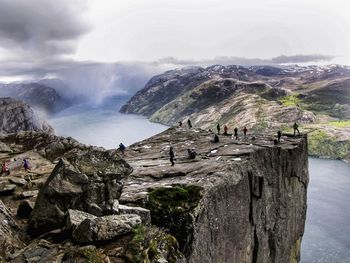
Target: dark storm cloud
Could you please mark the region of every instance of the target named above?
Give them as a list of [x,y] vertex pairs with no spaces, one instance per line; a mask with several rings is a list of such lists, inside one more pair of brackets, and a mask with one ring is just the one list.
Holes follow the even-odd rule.
[[79,1],[55,0],[0,0],[0,47],[13,54],[20,52],[19,56],[37,57],[38,59],[42,59],[48,56],[52,56],[72,53],[75,50],[77,38],[89,31],[89,27],[84,21],[80,15],[85,8],[83,2]]

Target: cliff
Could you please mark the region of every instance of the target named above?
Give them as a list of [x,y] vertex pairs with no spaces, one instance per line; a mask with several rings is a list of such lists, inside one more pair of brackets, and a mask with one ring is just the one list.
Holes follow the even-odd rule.
[[295,122],[299,123],[301,130],[305,133],[310,133],[309,140],[310,145],[309,154],[319,156],[327,156],[333,158],[350,159],[350,104],[349,95],[350,71],[348,67],[334,66],[318,66],[300,67],[296,66],[276,67],[266,67],[262,66],[246,68],[239,66],[225,66],[216,65],[206,68],[195,67],[173,70],[154,77],[121,108],[121,112],[145,115],[152,121],[168,125],[175,125],[180,121],[184,122],[189,118],[196,127],[215,130],[217,122],[222,125],[227,124],[231,131],[236,127],[242,130],[245,126],[250,130],[261,133],[275,133],[279,128],[285,132],[291,132],[291,125]]
[[0,133],[13,133],[21,131],[41,131],[51,133],[53,132],[53,128],[45,121],[40,119],[38,115],[26,104],[20,101],[10,98],[0,98]]
[[[304,228],[306,211],[306,194],[308,181],[307,145],[305,136],[283,136],[280,144],[274,144],[274,137],[257,135],[235,139],[230,136],[220,136],[220,143],[211,142],[213,134],[199,129],[171,128],[164,132],[127,148],[124,162],[115,151],[106,151],[102,148],[88,147],[70,139],[42,133],[24,132],[2,136],[0,140],[4,146],[0,157],[0,161],[11,160],[12,174],[8,177],[1,177],[1,198],[19,224],[20,230],[10,230],[22,234],[29,233],[34,236],[44,234],[33,240],[28,236],[14,244],[14,252],[9,252],[6,247],[1,247],[0,254],[6,262],[33,262],[79,260],[102,262],[252,262],[297,262]],[[28,207],[22,201],[35,202],[34,210],[23,219],[15,217],[17,206]],[[32,165],[31,173],[25,173],[15,163],[22,158],[29,158]],[[176,160],[174,166],[170,166],[168,151],[170,146],[174,147]],[[188,159],[187,148],[195,148],[197,155],[195,159]]]

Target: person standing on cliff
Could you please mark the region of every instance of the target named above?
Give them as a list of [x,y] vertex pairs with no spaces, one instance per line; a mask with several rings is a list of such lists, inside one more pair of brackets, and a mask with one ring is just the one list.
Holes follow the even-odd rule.
[[246,125],[243,130],[244,134],[244,136],[245,138],[247,134],[247,130],[248,132]]
[[228,127],[225,123],[224,128],[224,135],[228,135]]
[[190,119],[188,119],[187,124],[188,122],[188,127],[191,128],[192,128],[192,124]]
[[125,147],[123,143],[120,143],[119,145],[119,149],[122,154],[123,158],[124,156],[126,147]]
[[298,133],[299,136],[300,134],[298,127],[298,124],[295,122],[293,126],[294,132],[294,137],[296,134],[296,130]]
[[169,154],[170,158],[171,166],[174,166],[175,162],[174,163],[175,155],[173,149],[173,147],[170,147]]
[[277,135],[278,139],[278,143],[280,143],[280,141],[282,134],[281,130],[278,130]]
[[217,127],[217,133],[220,134],[220,124],[218,122]]
[[238,138],[238,130],[237,126],[234,130],[234,135],[237,140]]

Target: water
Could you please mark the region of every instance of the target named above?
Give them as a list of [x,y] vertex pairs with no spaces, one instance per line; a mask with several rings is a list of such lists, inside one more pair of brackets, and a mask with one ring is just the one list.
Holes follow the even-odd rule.
[[[302,244],[301,257],[301,263],[337,263],[350,262],[350,165],[340,161],[309,158],[310,180],[308,191],[308,205],[306,226]],[[149,122],[145,117],[121,114],[117,111],[124,101],[120,99],[115,98],[105,103],[103,107],[96,107],[89,105],[80,105],[69,108],[50,119],[51,124],[55,129],[57,135],[70,136],[86,144],[102,146],[108,149],[117,147],[120,141],[128,145],[146,138],[165,130],[166,126]]]
[[120,142],[123,142],[126,146],[138,141],[145,139],[153,135],[164,131],[168,127],[158,124],[149,122],[146,117],[135,115],[123,114],[119,113],[119,108],[126,101],[118,98],[114,98],[104,102],[103,106],[96,106],[84,104],[73,106],[53,116],[49,119],[49,123],[53,126],[57,135],[68,137],[68,135],[85,144],[105,147],[106,149],[117,148]]
[[341,263],[350,262],[350,169],[350,165],[340,161],[309,158],[309,163],[310,181],[308,189],[308,205],[305,232],[302,243],[301,258],[301,263]]

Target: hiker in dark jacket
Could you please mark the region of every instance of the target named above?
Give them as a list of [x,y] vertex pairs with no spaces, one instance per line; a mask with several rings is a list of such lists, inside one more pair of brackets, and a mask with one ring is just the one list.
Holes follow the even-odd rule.
[[197,154],[194,149],[187,149],[189,159],[195,159]]
[[246,125],[243,130],[244,136],[246,137],[248,129],[247,130]]
[[188,123],[188,127],[191,128],[192,128],[192,124],[189,118],[187,122]]
[[224,128],[224,135],[228,135],[228,127],[225,123]]
[[237,126],[234,130],[234,135],[237,140],[238,138],[238,130]]
[[174,166],[175,162],[174,163],[175,157],[175,153],[174,155],[173,147],[170,147],[169,153],[171,165]]
[[295,122],[293,126],[294,132],[294,137],[296,133],[297,130],[299,136],[300,134],[298,127],[298,124]]
[[220,124],[218,122],[217,127],[217,133],[220,134]]
[[123,143],[120,143],[119,145],[119,149],[121,152],[124,157],[125,150],[126,148]]
[[277,135],[278,139],[277,140],[279,144],[280,142],[280,141],[282,134],[281,130],[278,130]]

